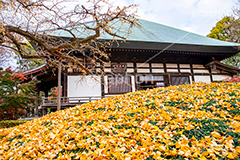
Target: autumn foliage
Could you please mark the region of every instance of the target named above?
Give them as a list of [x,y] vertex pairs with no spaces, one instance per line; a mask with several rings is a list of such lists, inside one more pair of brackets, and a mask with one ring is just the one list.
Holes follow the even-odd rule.
[[26,78],[21,74],[14,73],[9,67],[5,70],[4,70],[0,68],[0,120],[5,119],[17,119],[17,118],[26,114],[26,108],[29,107],[29,108],[33,106],[34,101],[36,97],[36,94],[34,90],[34,82],[31,82],[22,84],[22,83]]
[[135,92],[108,98],[52,113],[44,117],[39,118],[13,128],[0,130],[0,159],[89,159],[176,159],[240,159],[240,83],[223,83],[201,84],[193,84],[175,86]]
[[[54,87],[52,88],[51,88],[48,96],[51,97],[57,97],[58,93],[58,87]],[[62,95],[62,89],[60,95],[61,97]]]
[[229,78],[223,80],[226,82],[240,82],[240,76],[235,76],[237,75],[233,76],[233,78]]

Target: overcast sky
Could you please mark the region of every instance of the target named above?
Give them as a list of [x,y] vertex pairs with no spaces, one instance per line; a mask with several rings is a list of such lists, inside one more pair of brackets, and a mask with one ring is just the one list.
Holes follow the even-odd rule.
[[139,9],[139,18],[159,23],[178,28],[206,36],[215,25],[217,21],[221,20],[224,16],[229,15],[233,15],[233,9],[240,8],[240,4],[238,7],[237,2],[239,0],[113,0],[115,5],[121,5],[119,6],[126,5],[132,3],[137,4]]

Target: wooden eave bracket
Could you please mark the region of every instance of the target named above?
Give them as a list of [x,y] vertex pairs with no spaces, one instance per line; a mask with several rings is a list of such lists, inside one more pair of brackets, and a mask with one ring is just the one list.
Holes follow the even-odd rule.
[[217,69],[222,70],[229,73],[233,74],[237,74],[240,73],[240,69],[238,68],[229,66],[222,63],[217,60],[215,60],[205,65],[205,67],[213,69]]

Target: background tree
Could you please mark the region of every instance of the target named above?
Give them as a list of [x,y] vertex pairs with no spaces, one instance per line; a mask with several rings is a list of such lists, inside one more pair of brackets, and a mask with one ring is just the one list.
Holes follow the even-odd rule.
[[[14,58],[16,61],[16,71],[22,73],[20,72],[24,72],[35,68],[40,66],[44,64],[44,61],[41,59],[25,59],[21,57],[22,56],[16,53],[14,57]],[[29,45],[25,47],[25,50],[29,50],[27,51],[35,54],[36,54],[36,52],[33,47],[29,44]]]
[[19,73],[23,72],[28,71],[35,68],[40,66],[44,64],[43,60],[39,59],[25,59],[21,58],[18,54],[15,57],[16,60],[17,58],[17,72],[21,72]]
[[221,20],[217,22],[215,27],[213,27],[211,31],[207,36],[208,37],[225,41],[234,42],[238,43],[240,40],[240,35],[239,37],[240,31],[237,29],[240,24],[240,21],[233,17],[227,16],[221,19]]
[[18,118],[20,114],[28,108],[30,108],[34,107],[33,103],[36,98],[35,85],[36,84],[32,81],[28,83],[21,83],[25,78],[23,75],[19,74],[14,74],[14,72],[10,69],[2,70],[4,69],[0,68],[0,101],[1,99],[0,108],[0,113],[5,113],[3,112],[9,113],[13,113],[14,118]]
[[[225,17],[216,23],[216,26],[212,28],[211,32],[206,36],[208,37],[225,41],[231,42],[240,43],[240,19],[228,16]],[[231,66],[240,68],[240,53],[237,53],[236,55],[226,59],[222,61],[223,63]]]
[[[68,3],[63,1],[35,0],[0,0],[0,46],[10,49],[25,59],[44,59],[51,65],[57,65],[59,60],[66,62],[72,62],[78,65],[80,69],[88,73],[92,72],[83,66],[72,53],[77,52],[82,53],[85,57],[84,50],[89,52],[93,62],[102,60],[100,58],[109,58],[105,51],[105,48],[109,48],[114,41],[115,38],[125,39],[133,26],[138,25],[136,17],[136,6],[132,5],[121,7],[115,7],[107,0],[89,0],[85,2],[82,0],[75,3],[75,6],[70,7]],[[63,38],[51,36],[50,35],[52,31],[71,35],[71,38]],[[110,35],[113,39],[108,42],[98,41],[96,39],[105,34]],[[28,50],[29,42],[34,46],[35,50]],[[124,28],[121,24],[125,23]],[[87,21],[91,21],[91,23],[86,23]],[[113,25],[117,23],[119,25]]]
[[0,48],[0,67],[4,68],[2,67],[6,68],[10,65],[11,61],[12,54],[7,50],[1,47]]

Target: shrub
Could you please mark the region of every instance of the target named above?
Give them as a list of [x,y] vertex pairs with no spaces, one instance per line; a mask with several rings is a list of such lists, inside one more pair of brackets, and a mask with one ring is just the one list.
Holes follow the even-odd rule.
[[229,82],[240,82],[240,75],[238,76],[234,75],[236,76],[233,76],[233,78],[227,78],[222,81]]
[[0,120],[3,118],[13,119],[17,119],[21,116],[26,114],[26,109],[28,108],[32,108],[35,100],[37,96],[35,89],[35,82],[31,81],[27,83],[22,83],[27,79],[21,74],[17,74],[13,72],[10,68],[4,70],[0,67]]
[[0,121],[0,128],[8,128],[17,126],[21,124],[23,124],[27,122],[26,120],[6,120],[4,121]]

